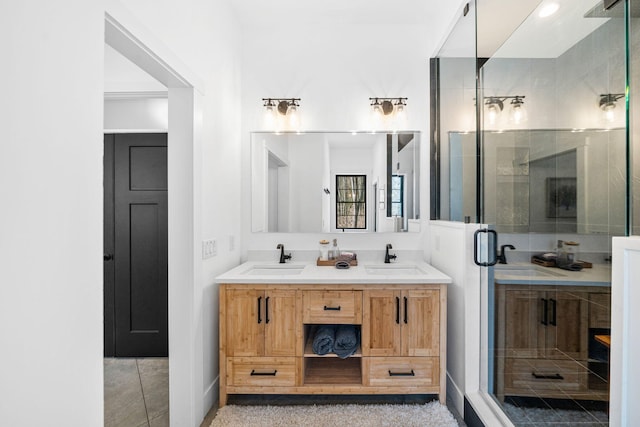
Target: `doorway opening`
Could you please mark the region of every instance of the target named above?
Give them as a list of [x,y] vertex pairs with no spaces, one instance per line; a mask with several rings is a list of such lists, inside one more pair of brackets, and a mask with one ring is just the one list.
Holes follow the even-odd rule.
[[[105,43],[162,84],[167,90],[167,124],[164,130],[167,134],[167,190],[171,197],[167,199],[168,325],[168,379],[169,421],[171,425],[197,425],[203,416],[204,397],[203,392],[202,339],[195,311],[202,301],[201,262],[199,249],[201,214],[195,207],[200,205],[200,188],[201,178],[196,160],[200,158],[200,136],[201,92],[202,84],[199,78],[186,67],[158,39],[128,11],[115,4],[109,4],[105,16]],[[150,130],[130,127],[127,132],[147,132]]]

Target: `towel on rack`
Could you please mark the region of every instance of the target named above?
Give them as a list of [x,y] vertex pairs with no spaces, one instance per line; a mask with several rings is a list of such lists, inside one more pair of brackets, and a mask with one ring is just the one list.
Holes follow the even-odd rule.
[[340,358],[344,359],[354,354],[358,347],[360,339],[359,331],[355,325],[338,325],[335,332],[334,353]]
[[320,355],[324,355],[329,353],[333,351],[335,339],[336,329],[335,325],[322,325],[318,326],[314,333],[313,337],[313,342],[312,347],[314,353]]

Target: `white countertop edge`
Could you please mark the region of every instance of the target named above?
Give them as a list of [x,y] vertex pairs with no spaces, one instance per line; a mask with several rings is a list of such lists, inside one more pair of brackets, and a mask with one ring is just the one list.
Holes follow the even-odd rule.
[[397,268],[416,266],[429,274],[423,275],[419,274],[415,275],[391,274],[382,275],[366,273],[365,266],[380,266],[380,263],[363,263],[345,270],[340,270],[330,266],[318,266],[314,263],[308,262],[293,262],[285,264],[290,268],[294,266],[304,266],[301,274],[288,274],[250,275],[245,273],[254,267],[267,266],[277,267],[279,263],[274,263],[255,261],[248,261],[214,278],[216,283],[241,284],[342,284],[346,285],[353,284],[447,284],[452,283],[452,279],[429,264],[424,262],[392,263]]
[[516,262],[507,264],[502,268],[533,268],[543,271],[547,269],[556,275],[550,276],[532,276],[510,275],[508,270],[499,271],[500,267],[494,268],[494,281],[498,284],[537,285],[579,286],[586,286],[611,287],[611,268],[610,264],[594,264],[592,268],[584,268],[580,271],[568,271],[553,267],[543,267],[530,263]]

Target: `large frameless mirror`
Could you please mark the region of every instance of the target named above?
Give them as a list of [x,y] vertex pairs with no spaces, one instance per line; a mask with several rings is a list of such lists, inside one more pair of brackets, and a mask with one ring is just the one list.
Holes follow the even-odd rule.
[[283,133],[253,132],[251,136],[251,168],[252,232],[394,232],[419,231],[420,207],[420,132],[375,133],[367,132],[329,132]]

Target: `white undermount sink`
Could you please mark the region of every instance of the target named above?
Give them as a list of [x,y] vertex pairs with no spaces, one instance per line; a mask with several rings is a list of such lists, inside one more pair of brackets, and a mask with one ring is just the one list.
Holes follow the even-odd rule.
[[495,274],[498,275],[512,276],[533,277],[561,277],[565,275],[555,271],[553,271],[546,267],[530,266],[514,266],[502,265],[495,267]]
[[253,265],[250,269],[246,270],[244,274],[251,275],[295,275],[299,274],[303,271],[305,267],[304,265],[286,264],[266,264],[262,265]]
[[391,276],[389,275],[426,275],[427,273],[422,269],[415,265],[405,264],[377,264],[375,265],[366,265],[365,270],[368,274],[383,275]]

